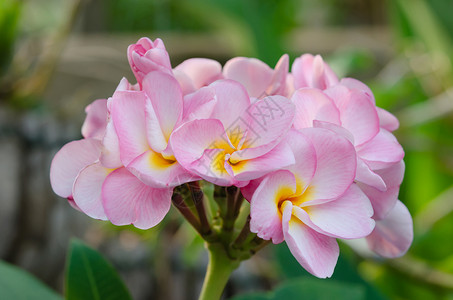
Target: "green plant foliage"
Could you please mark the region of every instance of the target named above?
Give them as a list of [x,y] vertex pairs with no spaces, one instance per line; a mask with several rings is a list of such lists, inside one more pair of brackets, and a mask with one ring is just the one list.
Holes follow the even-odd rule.
[[65,292],[67,300],[125,300],[132,299],[124,284],[117,273],[111,265],[103,258],[101,254],[87,246],[78,240],[72,240],[66,266],[66,287]]
[[[345,283],[349,284],[353,284],[362,288],[364,291],[367,297],[366,299],[382,300],[386,299],[376,290],[377,289],[362,278],[357,271],[357,266],[353,265],[350,259],[348,259],[348,249],[345,247],[341,247],[340,255],[333,276],[328,281],[341,285]],[[324,282],[324,279],[317,279],[303,269],[290,252],[286,244],[283,243],[275,247],[274,255],[279,265],[282,274],[288,278],[298,278],[303,277],[312,279],[315,282]]]
[[351,300],[365,300],[365,291],[363,287],[356,285],[336,282],[329,280],[318,280],[311,278],[300,278],[288,281],[277,288],[276,288],[274,292],[249,294],[244,295],[232,298],[235,300],[275,300],[279,299],[292,300],[326,300],[335,299],[340,300],[344,299]]
[[4,73],[9,64],[14,43],[16,39],[18,21],[23,3],[22,1],[12,0],[2,0],[0,3],[0,75]]
[[62,300],[63,298],[27,272],[0,260],[0,298],[3,299],[26,300],[40,300],[44,299],[49,300]]

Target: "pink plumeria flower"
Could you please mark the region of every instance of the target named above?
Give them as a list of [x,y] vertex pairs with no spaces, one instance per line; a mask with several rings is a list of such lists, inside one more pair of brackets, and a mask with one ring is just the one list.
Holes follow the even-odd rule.
[[147,74],[153,71],[160,71],[165,73],[172,74],[172,70],[170,60],[164,44],[161,39],[156,39],[154,42],[148,38],[141,38],[137,43],[129,46],[127,51],[129,63],[134,74],[140,86],[143,79]]
[[339,79],[329,66],[325,63],[320,55],[314,56],[310,54],[304,54],[297,58],[294,62],[291,68],[292,80],[293,85],[295,90],[307,87],[311,88],[315,88],[323,90],[338,83]]
[[[147,229],[156,225],[163,219],[170,209],[172,192],[171,188],[158,189],[147,186],[125,168],[120,160],[118,139],[110,116],[107,101],[96,100],[87,110],[87,117],[84,124],[85,132],[95,132],[95,136],[89,136],[85,139],[71,142],[64,146],[53,159],[50,173],[52,187],[59,196],[67,198],[73,206],[93,218],[104,220],[109,220],[116,225],[124,225],[133,224],[138,228]],[[105,132],[102,138],[98,132]],[[120,85],[124,87],[124,79]]]
[[356,164],[355,152],[352,144],[346,139],[329,130],[317,128],[308,128],[300,131],[291,131],[286,140],[293,151],[296,161],[294,165],[266,176],[255,191],[251,200],[251,218],[250,229],[263,239],[270,240],[275,244],[285,241],[293,255],[304,268],[317,277],[324,278],[332,275],[339,254],[339,250],[336,238],[350,239],[364,237],[372,233],[375,223],[372,218],[373,212],[370,202],[363,192],[353,182],[355,176]]
[[[294,118],[294,106],[289,100],[281,96],[274,96],[265,98],[252,103],[244,87],[236,81],[228,80],[220,80],[198,91],[199,97],[194,98],[195,94],[185,98],[187,104],[206,96],[202,109],[191,114],[190,120],[177,129],[171,136],[171,142],[175,156],[180,164],[186,169],[206,180],[222,186],[237,185],[245,185],[249,180],[258,178],[271,171],[277,170],[295,162],[291,150],[284,144],[279,143],[290,128]],[[214,100],[210,100],[214,94]]]
[[222,71],[222,67],[219,62],[211,59],[201,58],[192,58],[184,61],[173,69],[174,76],[178,81],[181,86],[183,94],[186,95],[196,91],[201,88],[210,84],[215,81],[223,78]]
[[144,77],[142,83],[142,91],[116,91],[111,100],[111,117],[118,137],[120,160],[125,167],[147,185],[157,188],[174,187],[189,181],[197,180],[198,178],[184,169],[174,156],[169,140],[172,133],[182,119],[183,107],[183,100],[181,88],[174,77],[162,72],[151,72]]
[[288,73],[289,63],[289,58],[287,53],[280,58],[275,67],[275,69],[270,68],[267,64],[255,58],[237,57],[230,60],[226,63],[223,69],[223,74],[225,78],[237,81],[245,87],[250,97],[257,98],[273,95],[281,95],[285,96],[286,86],[286,78]]

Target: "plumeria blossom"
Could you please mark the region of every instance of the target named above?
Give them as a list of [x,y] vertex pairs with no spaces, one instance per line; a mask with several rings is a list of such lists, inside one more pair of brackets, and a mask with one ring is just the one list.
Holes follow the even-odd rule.
[[172,72],[169,55],[162,40],[160,38],[153,41],[148,38],[141,38],[137,43],[129,46],[127,51],[129,63],[134,74],[140,86],[145,75],[153,71],[160,71],[166,73],[172,74]]
[[[339,79],[319,55],[304,54],[295,60],[289,74],[289,56],[284,54],[273,68],[255,58],[235,57],[223,66],[213,59],[191,58],[172,68],[163,40],[143,38],[128,48],[127,56],[137,83],[122,78],[112,97],[95,101],[86,108],[86,118],[82,128],[82,139],[65,144],[53,159],[50,173],[51,185],[56,194],[68,200],[72,206],[93,218],[109,221],[116,225],[132,224],[138,228],[147,229],[159,223],[169,211],[172,201],[182,198],[184,188],[190,188],[196,210],[174,205],[201,235],[210,232],[209,241],[216,238],[217,230],[210,230],[209,218],[203,217],[203,192],[197,181],[204,180],[219,186],[226,186],[228,208],[239,209],[244,196],[250,203],[250,225],[246,221],[245,232],[276,244],[285,241],[297,261],[313,275],[324,278],[332,275],[339,253],[337,239],[365,239],[371,250],[384,257],[399,257],[408,250],[413,238],[412,219],[408,210],[397,197],[404,175],[404,152],[393,133],[399,126],[398,120],[389,112],[378,107],[372,91],[363,82],[350,78]],[[225,241],[224,237],[216,242],[223,243],[226,251],[234,246],[236,251],[242,247],[236,240]],[[237,218],[240,213],[231,211],[218,216]]]
[[[83,128],[85,139],[68,143],[56,154],[51,167],[51,181],[54,191],[60,196],[67,198],[73,206],[94,218],[104,220],[109,220],[116,225],[134,224],[138,228],[146,229],[154,226],[160,222],[169,210],[171,203],[172,189],[158,189],[147,186],[125,168],[120,161],[118,138],[109,114],[107,100],[97,100],[87,107],[87,116]],[[120,90],[126,87],[131,87],[123,79],[118,88]]]
[[213,182],[218,185],[226,186],[234,184],[240,186],[247,184],[249,180],[258,178],[270,172],[294,163],[294,159],[291,150],[284,144],[279,143],[290,128],[293,121],[294,113],[293,104],[286,98],[279,96],[268,97],[252,103],[244,87],[232,80],[222,80],[215,82],[204,89],[203,94],[209,90],[215,94],[215,102],[209,114],[185,123],[174,132],[171,138],[171,142],[175,156],[182,166],[206,180]]
[[251,231],[256,232],[258,236],[264,239],[272,239],[273,243],[279,243],[285,240],[291,252],[302,266],[308,271],[318,277],[331,277],[337,260],[339,251],[336,238],[350,239],[364,237],[370,234],[374,228],[373,213],[372,207],[367,197],[353,182],[355,176],[356,160],[354,148],[348,140],[326,129],[314,128],[307,128],[299,132],[291,131],[288,135],[287,141],[294,153],[297,162],[286,170],[275,172],[264,178],[254,193],[251,202]]

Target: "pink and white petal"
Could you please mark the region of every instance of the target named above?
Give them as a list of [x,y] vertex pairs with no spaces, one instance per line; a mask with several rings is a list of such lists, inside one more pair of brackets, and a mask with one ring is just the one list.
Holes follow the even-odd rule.
[[287,205],[283,205],[284,210],[283,212],[282,223],[284,238],[291,252],[298,262],[309,272],[315,276],[322,278],[331,277],[333,273],[339,254],[339,248],[336,239],[319,233],[304,224],[297,218],[292,216],[292,203],[286,200],[284,204],[288,203]]
[[379,132],[373,139],[366,143],[357,147],[357,153],[359,157],[365,161],[369,165],[372,170],[376,170],[385,168],[397,162],[401,161],[404,157],[404,151],[393,134],[386,130],[381,128]]
[[181,88],[183,95],[186,95],[194,92],[196,89],[192,81],[187,74],[179,70],[175,70],[174,68],[173,73],[173,74],[175,78],[178,82]]
[[328,122],[321,121],[317,120],[313,120],[313,127],[327,129],[332,131],[339,135],[343,136],[344,137],[348,140],[354,145],[354,138],[351,132],[350,132],[346,129],[338,125]]
[[173,132],[171,136],[171,145],[174,153],[177,160],[183,167],[187,168],[194,162],[202,157],[206,149],[224,149],[229,147],[227,142],[221,137],[225,136],[225,131],[221,122],[216,119],[204,119],[202,120],[194,120],[186,123]]
[[174,70],[182,72],[190,78],[195,89],[198,89],[211,83],[217,80],[222,78],[222,68],[219,62],[211,59],[201,58],[192,58],[186,60],[177,66]]
[[282,95],[290,99],[292,96],[295,90],[294,85],[294,78],[292,74],[290,73],[288,73],[286,79],[286,86],[283,94]]
[[162,132],[167,140],[168,141],[169,137],[175,126],[182,116],[183,106],[182,90],[176,79],[171,75],[160,72],[152,72],[147,74],[142,83],[144,91],[150,100],[156,116],[157,116]]
[[150,187],[159,188],[163,188],[174,187],[190,181],[198,180],[200,178],[194,175],[193,175],[183,168],[178,162],[165,160],[159,153],[149,150],[138,157],[127,166],[127,169],[144,183]]
[[231,166],[234,174],[234,178],[239,181],[244,181],[256,179],[260,177],[264,176],[269,173],[289,166],[294,164],[295,160],[293,152],[290,146],[285,142],[281,142],[271,150],[265,154],[256,158],[248,160],[238,162],[237,164]]
[[242,149],[247,148],[256,148],[270,144],[274,145],[283,139],[286,133],[291,127],[294,119],[295,111],[295,106],[290,100],[282,96],[276,95],[267,97],[261,100],[256,101],[251,107],[247,109],[244,119],[250,119],[249,124],[247,127],[247,133],[245,141],[242,146]]
[[137,202],[136,209],[137,220],[132,224],[139,229],[148,229],[155,226],[161,222],[166,215],[170,209],[171,205],[171,198],[173,193],[173,189],[150,189],[148,186],[148,197],[143,197]]
[[185,96],[184,98],[183,113],[183,122],[185,122],[197,119],[208,119],[212,114],[217,103],[216,95],[215,94],[215,90],[209,87],[203,87],[195,92]]
[[[124,77],[123,77],[117,87],[115,91],[139,91],[140,89],[140,87],[138,83],[134,85],[130,84],[128,80]],[[110,108],[109,109],[110,111]]]
[[102,186],[106,178],[111,171],[111,170],[104,167],[98,162],[88,166],[81,170],[76,179],[73,188],[73,197],[74,201],[80,209],[82,211],[89,216],[96,219],[107,220],[102,203],[102,198],[101,194],[102,190]]
[[[250,99],[244,87],[238,82],[231,80],[218,80],[210,85],[209,87],[215,90],[217,100],[217,104],[214,109],[211,118],[220,120],[226,130],[232,129],[236,123],[240,126],[245,127],[238,123],[237,122],[240,116],[246,112],[250,105]],[[246,130],[244,127],[242,131]]]
[[372,171],[368,165],[360,158],[358,156],[357,161],[356,181],[360,182],[375,188],[376,189],[383,192],[387,190],[387,187],[383,179],[379,175]]
[[225,65],[223,69],[223,74],[225,78],[234,80],[246,87],[249,96],[258,98],[262,96],[270,84],[271,84],[274,72],[267,64],[255,58],[235,57],[237,58],[230,59]]
[[111,222],[116,225],[123,225],[134,224],[137,228],[144,229],[150,228],[158,224],[165,216],[169,210],[171,203],[171,199],[172,189],[155,189],[145,185],[136,177],[124,168],[120,168],[108,175],[102,187],[102,200],[106,215]]
[[127,166],[131,161],[149,149],[148,141],[147,140],[145,114],[145,104],[146,96],[143,92],[127,91],[119,91],[114,94],[111,105],[111,115],[116,132],[118,137],[120,150],[120,155],[122,163]]
[[366,239],[371,250],[382,256],[390,258],[400,257],[406,253],[410,246],[413,240],[413,224],[411,216],[408,210],[401,201],[397,201],[394,207],[390,212],[385,219],[376,222],[376,227],[374,230]]
[[106,127],[106,131],[102,141],[102,148],[101,152],[100,161],[104,167],[114,169],[118,168],[123,166],[120,156],[120,150],[118,138],[114,126],[113,121],[110,117]]
[[251,218],[250,223],[250,228],[251,232],[257,233],[258,237],[267,240],[271,240],[275,244],[283,242],[282,217],[279,208],[279,202],[284,200],[285,197],[289,197],[296,189],[296,184],[294,176],[288,171],[279,171],[269,175],[264,178],[256,190],[250,202],[250,214]]
[[340,112],[341,125],[353,134],[355,143],[355,145],[360,145],[370,140],[378,134],[379,130],[379,120],[375,106],[369,99],[365,93],[358,90],[351,90],[347,98],[337,102],[337,106]]
[[296,110],[294,122],[294,128],[299,129],[309,127],[313,127],[313,121],[315,120],[328,122],[340,125],[340,113],[331,99],[326,95],[317,89],[304,88],[295,91],[291,99],[291,101],[295,104]]
[[297,188],[296,195],[302,193],[311,182],[317,168],[317,161],[316,152],[314,147],[310,140],[301,133],[292,129],[288,134],[285,140],[290,146],[295,158],[295,164],[287,168],[289,170],[295,175],[297,183]]
[[101,140],[104,135],[108,117],[107,106],[107,99],[99,99],[96,100],[86,107],[85,111],[87,115],[85,120],[82,126],[82,134],[84,138],[93,138]]
[[168,146],[168,140],[169,136],[165,136],[162,130],[159,118],[156,113],[150,99],[145,99],[145,112],[146,130],[147,140],[150,147],[156,152],[161,152],[165,150]]
[[358,185],[367,196],[370,200],[374,210],[374,214],[373,219],[378,220],[385,218],[390,211],[394,206],[397,201],[398,196],[399,192],[399,188],[403,178],[405,166],[403,161],[402,161],[384,169],[376,171],[376,174],[380,176],[384,181],[388,188],[384,191],[381,191],[371,186],[362,183],[358,183]]
[[394,115],[387,111],[381,108],[377,107],[376,107],[379,118],[380,123],[380,127],[385,129],[391,132],[399,128],[399,122],[397,118]]
[[286,88],[286,79],[289,69],[289,56],[285,53],[279,60],[276,65],[275,68],[271,81],[270,86],[267,87],[266,92],[267,95],[281,95],[286,96],[284,95]]
[[337,199],[326,203],[303,207],[303,209],[307,211],[311,221],[325,232],[329,233],[329,235],[337,238],[350,239],[359,238],[367,236],[373,231],[376,222],[372,219],[373,211],[370,201],[357,185],[352,184],[346,192]]
[[375,104],[375,99],[373,94],[371,90],[367,85],[360,81],[356,79],[352,78],[344,78],[340,80],[340,85],[342,85],[348,88],[349,89],[355,89],[363,92],[368,96],[370,101],[374,104]]
[[72,196],[72,190],[74,182],[78,174],[82,169],[98,160],[101,150],[101,141],[94,139],[83,139],[81,140],[73,141],[63,146],[54,157],[51,164],[50,173],[50,180],[53,191],[62,198],[67,198]]
[[324,202],[325,200],[337,198],[343,194],[349,187],[355,179],[357,162],[356,153],[353,145],[345,138],[327,129],[319,128],[306,128],[299,131],[310,140],[314,147],[316,152],[317,162],[317,168],[310,184],[310,196],[312,200],[306,201],[307,205]]

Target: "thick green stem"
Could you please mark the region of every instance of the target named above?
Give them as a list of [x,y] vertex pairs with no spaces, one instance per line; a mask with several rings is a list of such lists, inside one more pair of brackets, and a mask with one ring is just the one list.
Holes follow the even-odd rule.
[[219,243],[214,243],[210,244],[206,244],[209,252],[209,261],[208,266],[199,300],[216,300],[220,298],[231,274],[240,264],[240,260],[232,260],[228,255],[223,245]]

